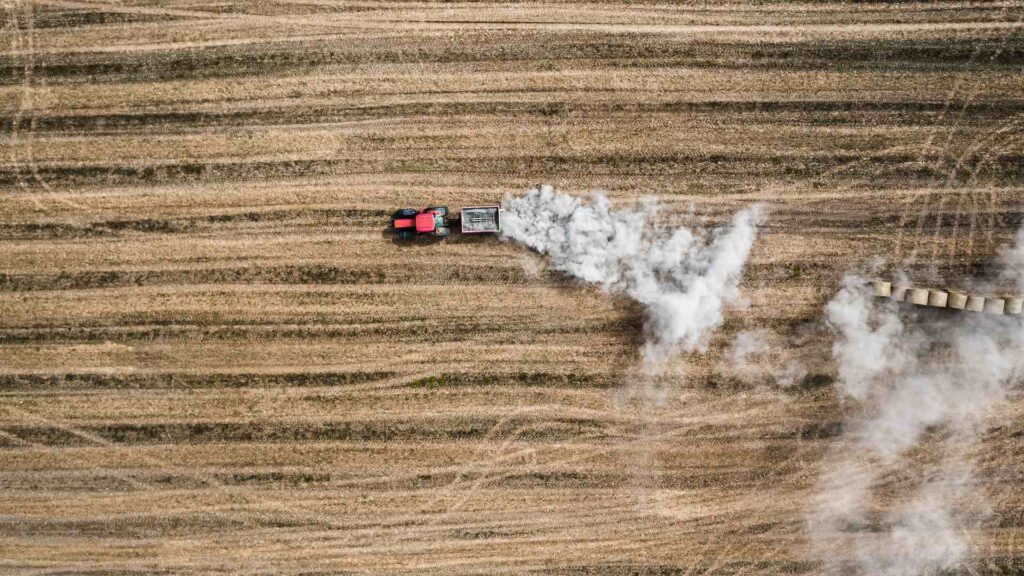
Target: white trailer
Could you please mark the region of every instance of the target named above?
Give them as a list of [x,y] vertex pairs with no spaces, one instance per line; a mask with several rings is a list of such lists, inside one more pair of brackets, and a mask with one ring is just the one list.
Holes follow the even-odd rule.
[[460,212],[461,232],[467,234],[495,233],[500,231],[500,214],[501,210],[499,206],[479,206],[475,207],[463,207]]

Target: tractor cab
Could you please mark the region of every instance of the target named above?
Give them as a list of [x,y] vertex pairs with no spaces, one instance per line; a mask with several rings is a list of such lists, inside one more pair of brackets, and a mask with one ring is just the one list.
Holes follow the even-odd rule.
[[415,218],[415,228],[418,233],[430,233],[435,232],[436,228],[444,226],[444,222],[442,217],[435,213],[424,212],[419,214]]

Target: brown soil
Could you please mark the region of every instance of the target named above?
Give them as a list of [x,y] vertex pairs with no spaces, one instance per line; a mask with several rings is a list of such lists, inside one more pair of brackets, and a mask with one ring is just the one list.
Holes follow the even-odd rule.
[[[877,254],[938,282],[990,271],[992,252],[1020,226],[1024,207],[1024,37],[1020,2],[851,4],[595,2],[581,4],[456,2],[118,2],[17,0],[6,3],[0,81],[3,128],[0,221],[0,571],[11,574],[365,574],[814,574],[823,568],[804,531],[823,457],[843,429],[820,310],[843,278]],[[489,204],[541,181],[577,194],[602,189],[620,203],[656,194],[673,215],[693,210],[710,224],[757,200],[770,210],[742,286],[751,307],[731,310],[707,353],[681,358],[664,382],[667,400],[655,405],[632,397],[643,318],[637,307],[550,270],[539,256],[493,238],[398,246],[384,232],[391,210],[404,206]],[[1011,401],[984,436],[978,475],[996,513],[975,534],[974,574],[1024,570],[1020,549],[1021,405]],[[731,368],[724,352],[736,333],[766,329],[775,349],[754,371]],[[794,386],[780,390],[771,374],[794,358],[809,370]]]

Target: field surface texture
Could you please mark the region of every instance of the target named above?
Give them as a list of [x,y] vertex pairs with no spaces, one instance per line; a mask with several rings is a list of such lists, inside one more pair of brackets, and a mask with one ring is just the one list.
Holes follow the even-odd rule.
[[[864,525],[822,547],[808,526],[831,451],[847,430],[823,309],[849,273],[863,272],[874,256],[947,284],[992,274],[993,256],[1020,226],[1024,207],[1024,4],[1013,2],[846,3],[490,2],[279,0],[200,3],[175,0],[5,1],[0,72],[0,574],[556,574],[560,575],[823,574],[841,557],[849,574],[868,573],[857,558],[859,539],[885,532],[884,511],[938,457],[925,446],[876,482]],[[385,232],[393,209],[495,204],[540,182],[578,196],[601,190],[619,207],[653,195],[665,220],[716,225],[757,201],[766,215],[740,285],[744,302],[729,308],[705,350],[682,354],[659,379],[657,401],[635,390],[646,316],[639,305],[554,270],[542,256],[497,237],[454,237],[443,243],[398,244]],[[990,507],[963,535],[972,547],[954,573],[1005,574],[1024,569],[1024,405],[1012,395],[996,406],[971,448],[972,484]],[[729,350],[738,333],[755,334],[772,350],[738,367]]]

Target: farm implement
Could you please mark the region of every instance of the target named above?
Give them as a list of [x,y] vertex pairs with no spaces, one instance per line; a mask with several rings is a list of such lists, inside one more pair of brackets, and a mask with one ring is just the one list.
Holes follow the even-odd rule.
[[414,240],[422,238],[442,239],[448,237],[454,229],[463,234],[481,234],[496,233],[500,231],[500,207],[493,206],[463,207],[456,216],[451,214],[447,206],[434,206],[419,210],[412,208],[404,208],[396,211],[391,218],[391,227],[400,240]]

